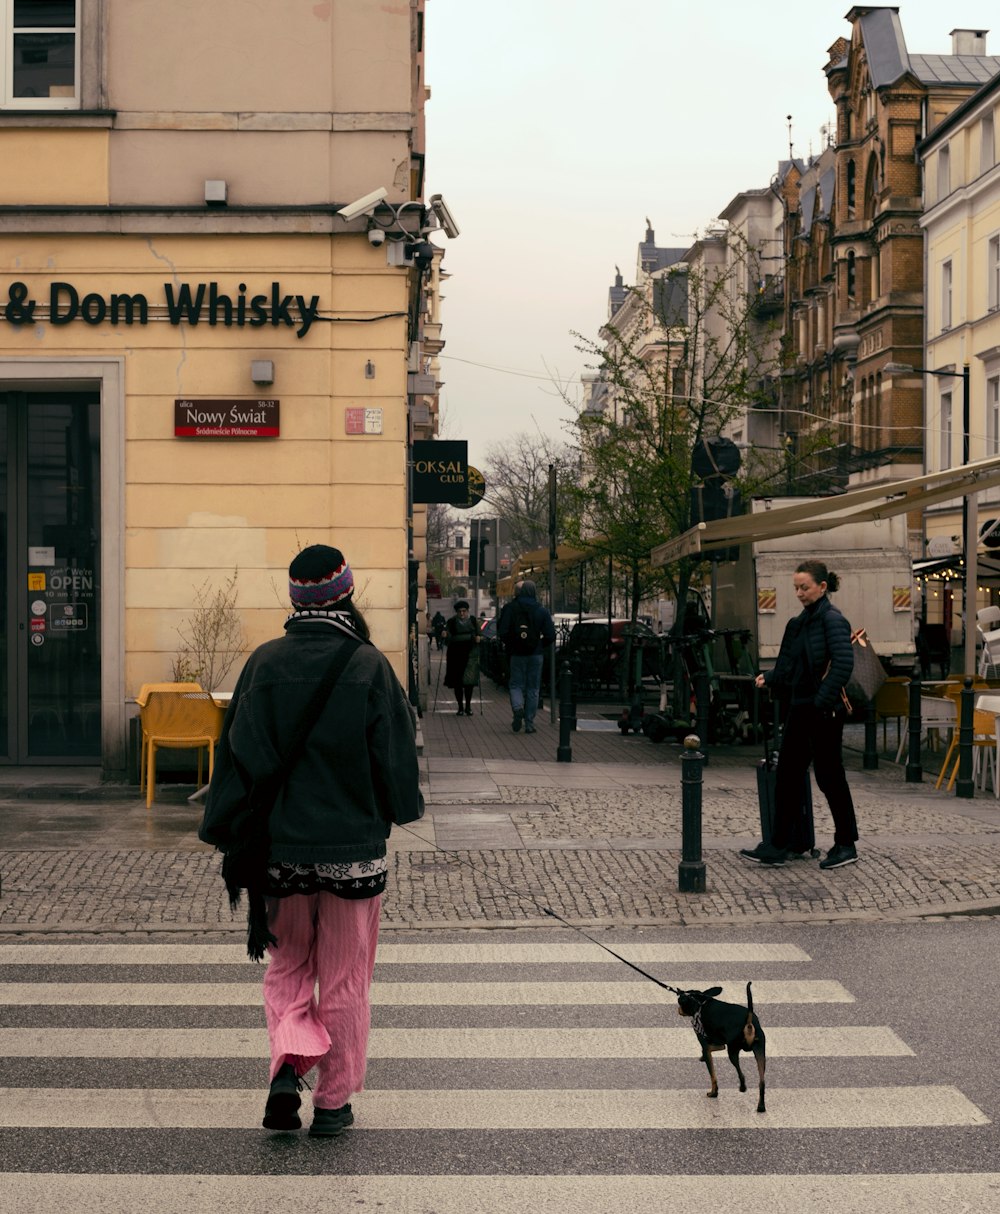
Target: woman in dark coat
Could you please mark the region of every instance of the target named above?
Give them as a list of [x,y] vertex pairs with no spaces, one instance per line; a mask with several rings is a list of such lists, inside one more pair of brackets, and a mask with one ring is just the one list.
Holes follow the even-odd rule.
[[471,702],[473,691],[479,679],[479,646],[481,639],[479,623],[474,617],[470,617],[468,601],[460,600],[455,603],[455,615],[448,620],[446,626],[446,650],[445,686],[453,690],[456,698],[458,715],[472,716]]
[[389,661],[370,643],[367,625],[352,601],[353,574],[336,548],[316,544],[299,553],[289,567],[290,616],[283,637],[265,643],[252,654],[241,673],[223,727],[199,837],[224,853],[223,874],[233,903],[245,888],[250,902],[248,949],[259,960],[266,945],[272,957],[264,975],[264,1000],[271,1051],[271,1084],[262,1124],[272,1130],[298,1130],[301,1078],[316,1065],[311,1137],[335,1137],[353,1123],[350,1096],[363,1088],[369,1027],[369,992],[378,935],[380,901],[387,874],[386,843],[392,824],[411,822],[422,815],[413,715]]
[[796,826],[801,817],[803,792],[810,763],[814,768],[817,784],[828,801],[835,826],[834,845],[819,865],[826,870],[857,862],[858,823],[842,760],[842,737],[846,712],[841,695],[854,669],[850,624],[827,596],[839,587],[838,576],[817,559],[800,562],[793,578],[796,595],[804,610],[787,624],[774,669],[757,676],[755,685],[774,689],[788,706],[777,771],[775,793],[775,819],[771,844],[740,851],[745,859],[771,866],[784,865],[790,852],[804,851]]

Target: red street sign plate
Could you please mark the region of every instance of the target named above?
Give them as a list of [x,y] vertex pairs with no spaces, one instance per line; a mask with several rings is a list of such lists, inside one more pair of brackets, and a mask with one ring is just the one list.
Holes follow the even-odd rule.
[[174,432],[177,437],[247,438],[276,437],[280,434],[279,416],[280,400],[270,399],[175,399]]

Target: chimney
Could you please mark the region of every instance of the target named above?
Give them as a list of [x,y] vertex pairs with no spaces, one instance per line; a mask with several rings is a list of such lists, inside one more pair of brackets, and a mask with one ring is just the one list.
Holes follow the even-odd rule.
[[952,41],[952,55],[963,55],[986,56],[986,40],[987,30],[961,29],[953,29],[950,34]]

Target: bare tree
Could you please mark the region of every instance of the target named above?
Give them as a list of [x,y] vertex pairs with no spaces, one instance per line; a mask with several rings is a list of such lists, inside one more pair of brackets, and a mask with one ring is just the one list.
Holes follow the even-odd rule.
[[[575,480],[576,454],[566,443],[541,434],[519,432],[504,442],[495,442],[487,448],[483,471],[486,481],[485,502],[506,525],[513,554],[517,555],[547,546],[549,535],[549,465],[556,464],[559,484],[564,485]],[[557,535],[563,536],[563,515],[565,503],[559,504],[564,495],[557,492]]]

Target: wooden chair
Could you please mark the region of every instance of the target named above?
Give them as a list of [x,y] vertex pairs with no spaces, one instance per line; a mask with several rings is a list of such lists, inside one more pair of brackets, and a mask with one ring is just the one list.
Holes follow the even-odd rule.
[[887,749],[887,720],[893,718],[897,721],[897,750],[894,762],[899,763],[906,741],[901,726],[901,720],[909,717],[909,678],[902,676],[890,676],[883,684],[876,695],[874,706],[877,720],[881,720],[883,724],[883,750]]
[[203,688],[196,682],[155,682],[142,684],[136,698],[136,702],[140,708],[141,741],[140,762],[140,788],[144,787],[147,744],[148,740],[142,722],[142,710],[145,706],[151,692],[162,691],[201,692]]
[[210,780],[214,764],[214,747],[221,733],[224,711],[213,700],[209,692],[173,691],[150,691],[141,710],[143,735],[145,739],[146,757],[145,771],[147,809],[152,805],[155,793],[156,751],[160,748],[197,750],[198,755],[198,785],[202,783],[202,749],[208,749],[208,776]]

